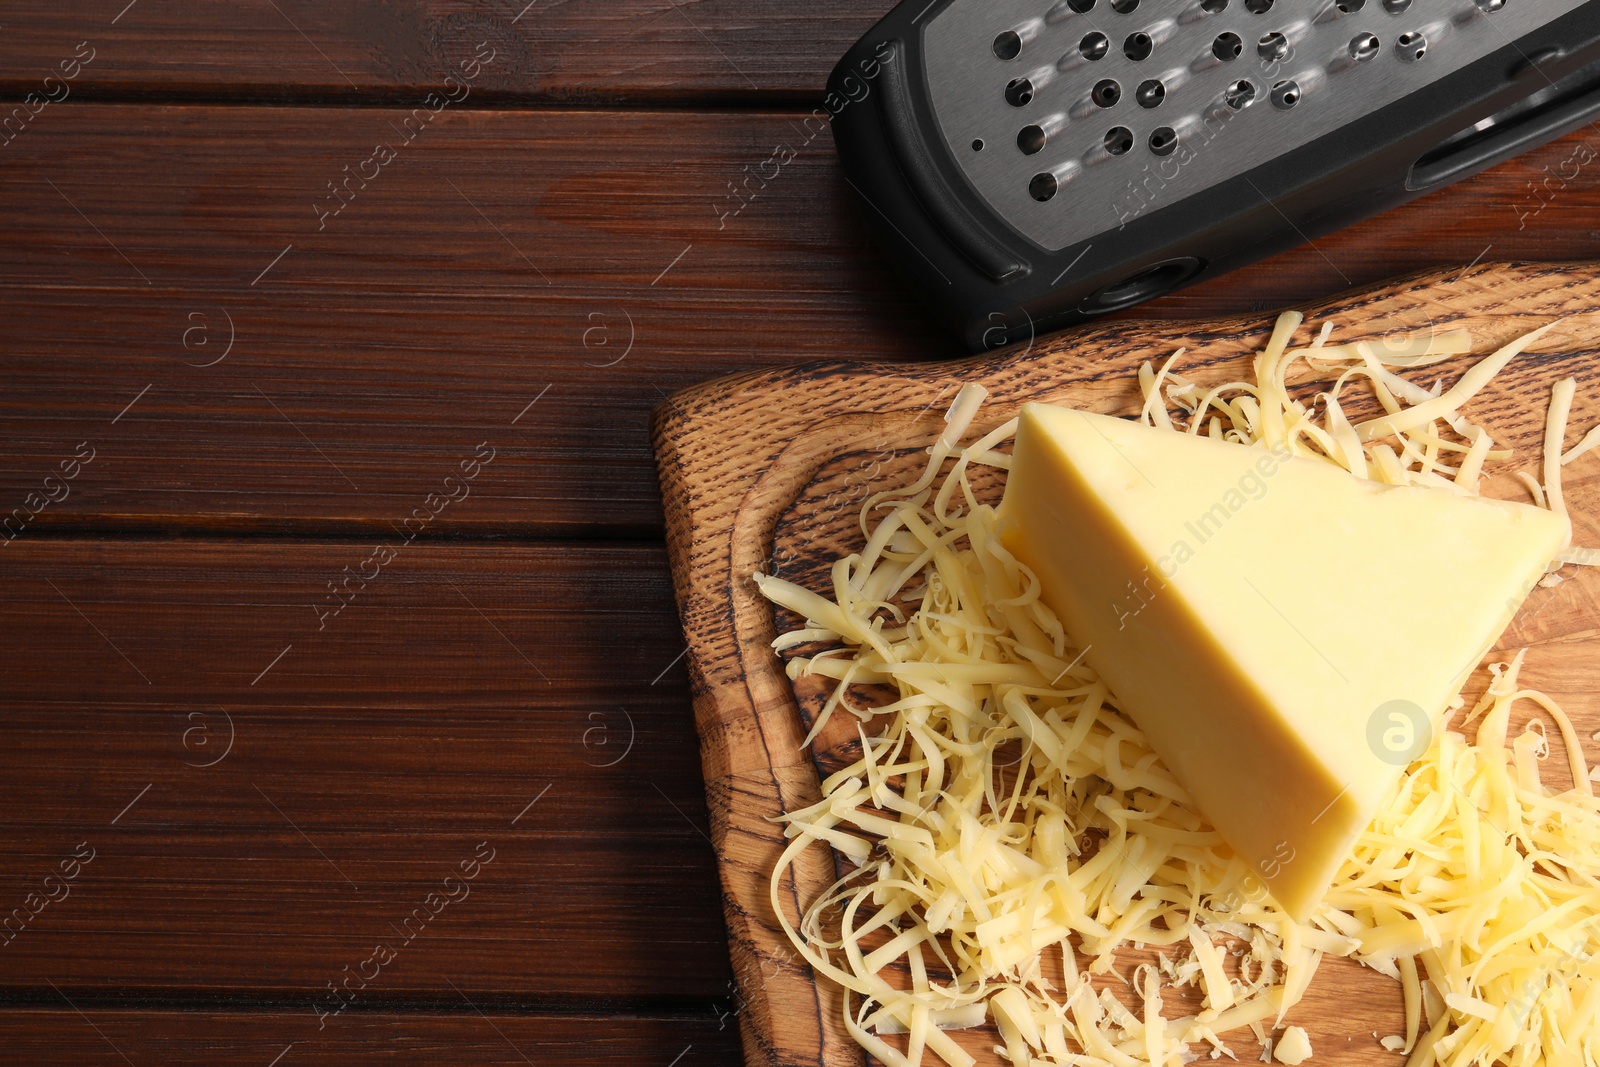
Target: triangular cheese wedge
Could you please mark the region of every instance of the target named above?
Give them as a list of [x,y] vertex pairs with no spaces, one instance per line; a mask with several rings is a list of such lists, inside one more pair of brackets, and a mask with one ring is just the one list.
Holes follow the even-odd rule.
[[1025,405],[1000,518],[1003,542],[1038,574],[1047,603],[1199,808],[1292,916],[1308,918],[1405,765],[1425,749],[1432,726],[1571,536],[1566,518],[1531,506],[1455,494],[1447,489],[1381,486],[1329,464],[1060,407]]

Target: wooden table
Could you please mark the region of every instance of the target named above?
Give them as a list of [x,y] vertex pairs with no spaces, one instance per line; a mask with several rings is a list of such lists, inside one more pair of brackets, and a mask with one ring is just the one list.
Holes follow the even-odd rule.
[[[0,1060],[32,1064],[734,1064],[739,998],[731,985],[646,420],[670,392],[714,375],[825,357],[907,360],[954,353],[867,243],[826,137],[807,142],[801,125],[834,58],[890,6],[888,0],[614,0],[610,3],[436,0],[132,0],[16,0],[0,29],[1,120],[3,377],[0,381],[3,745],[0,749]],[[1142,309],[1169,318],[1273,307],[1410,270],[1490,259],[1577,259],[1600,252],[1600,192],[1584,165],[1591,129],[1395,213]],[[780,144],[798,156],[735,216],[726,190]]]

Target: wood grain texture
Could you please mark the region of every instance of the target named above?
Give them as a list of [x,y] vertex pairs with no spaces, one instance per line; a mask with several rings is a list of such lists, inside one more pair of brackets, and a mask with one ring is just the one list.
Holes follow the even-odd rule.
[[[96,458],[12,540],[0,533],[3,713],[0,918],[85,838],[100,849],[73,890],[0,951],[0,1049],[24,1063],[273,1063],[317,1062],[730,1063],[733,1013],[765,1002],[767,982],[804,981],[784,960],[755,956],[764,890],[769,827],[723,820],[724,879],[748,994],[732,995],[702,799],[748,813],[816,788],[804,758],[699,783],[663,557],[647,416],[665,395],[716,375],[859,357],[885,364],[955,356],[865,237],[827,133],[804,124],[832,60],[891,4],[823,0],[808,6],[704,0],[466,4],[465,0],[248,0],[234,5],[114,0],[64,8],[30,0],[8,7],[1,43],[0,209],[0,314],[7,323],[0,428],[0,520],[49,489],[44,480],[86,440]],[[1505,257],[1581,258],[1595,255],[1593,183],[1549,180],[1586,135],[1577,135],[1396,213],[1139,310],[1140,316],[1220,315],[1308,299],[1409,269]],[[473,844],[498,849],[467,900],[448,906],[353,1008],[317,1031],[312,999],[416,907]],[[444,486],[483,441],[497,459],[323,632],[312,604]],[[495,51],[469,92],[409,137],[406,120],[482,40]],[[84,41],[95,51],[69,96],[16,126],[14,107]],[[730,190],[782,143],[798,157],[744,205]],[[382,143],[397,152],[378,177],[331,194]],[[230,715],[237,745],[213,768],[210,760]],[[732,731],[748,746],[758,727],[728,705]],[[769,686],[762,706],[789,707],[788,690]]]
[[[753,1064],[860,1063],[860,1054],[841,1032],[837,997],[796,963],[768,904],[767,874],[781,847],[781,833],[767,819],[817,798],[817,775],[803,738],[795,696],[767,644],[775,633],[773,614],[747,578],[776,559],[800,570],[850,549],[853,508],[815,506],[858,475],[860,455],[900,456],[902,471],[937,433],[943,406],[963,381],[979,381],[991,391],[979,424],[998,425],[1026,400],[1046,399],[1124,416],[1138,410],[1132,375],[1139,364],[1186,345],[1185,372],[1205,382],[1234,378],[1268,334],[1272,319],[1256,316],[1205,322],[1110,322],[982,359],[934,365],[821,364],[742,376],[681,394],[658,411],[655,429],[673,570],[690,656],[703,765],[736,974],[750,1009],[744,1014],[746,1059]],[[1576,430],[1599,420],[1600,280],[1595,267],[1483,266],[1432,274],[1337,297],[1308,309],[1310,321],[1336,320],[1343,339],[1380,338],[1392,329],[1466,328],[1479,354],[1560,315],[1570,316],[1470,409],[1500,438],[1519,446],[1518,465],[1534,465],[1550,382],[1570,374],[1580,381]],[[1600,676],[1594,669],[1600,602],[1600,577],[1590,571],[1535,599],[1503,640],[1531,647],[1529,684],[1545,685],[1589,731],[1600,725]],[[1349,1038],[1352,1027],[1390,1016],[1394,1010],[1344,972],[1330,972],[1298,1014],[1327,1063],[1372,1063],[1374,1047]],[[1580,544],[1600,542],[1600,475],[1592,464],[1572,470],[1570,492]],[[784,907],[793,908],[831,880],[831,864],[814,857],[781,892]],[[784,542],[773,539],[800,499],[815,511],[808,541],[791,522]],[[1512,492],[1508,467],[1491,483],[1497,493]]]
[[338,0],[245,0],[234,4],[106,0],[65,8],[39,0],[8,6],[5,41],[0,47],[0,90],[10,95],[31,92],[87,39],[96,55],[70,84],[81,95],[109,92],[269,99],[413,94],[419,97],[442,87],[444,78],[486,41],[497,55],[476,84],[475,95],[499,101],[731,101],[778,94],[820,96],[826,77],[839,56],[893,6],[891,0],[823,0],[803,6],[772,0],[625,0],[603,4],[542,0]]
[[[91,438],[102,454],[67,499],[40,512],[36,523],[130,529],[382,529],[401,520],[482,440],[506,450],[473,499],[440,515],[438,529],[547,534],[608,526],[660,528],[645,421],[667,393],[715,374],[837,354],[842,338],[880,352],[943,345],[852,228],[849,202],[833,192],[832,147],[819,140],[784,173],[788,183],[721,228],[713,210],[743,166],[766,159],[773,137],[793,136],[788,118],[757,116],[448,112],[322,231],[311,206],[320,189],[392,132],[384,112],[171,108],[158,115],[180,135],[164,159],[148,151],[141,108],[64,108],[8,148],[0,195],[15,226],[0,251],[0,311],[13,325],[0,419],[12,443],[0,465],[0,498],[9,512],[78,442]],[[595,144],[618,144],[621,158],[596,171]]]
[[551,1063],[581,1067],[617,1064],[666,1066],[675,1054],[683,1053],[678,1067],[732,1067],[740,1061],[733,1021],[710,1012],[689,1019],[606,1015],[512,1016],[485,1006],[481,1014],[461,997],[454,998],[461,1011],[447,1015],[427,1012],[348,1015],[317,1031],[315,1020],[278,1010],[231,1014],[217,1011],[133,1011],[84,1005],[81,1015],[58,998],[54,1007],[0,1012],[0,1044],[16,1062],[42,1067],[123,1067],[156,1063],[174,1067],[212,1067],[219,1063],[251,1064],[257,1067],[307,1065],[334,1067],[375,1062],[396,1067],[433,1067],[441,1063],[471,1067],[517,1067]]
[[[594,1000],[704,1004],[728,994],[726,953],[671,598],[661,549],[643,545],[416,545],[407,548],[320,630],[315,604],[328,581],[369,554],[365,543],[36,541],[6,548],[0,615],[8,646],[0,662],[5,721],[0,763],[0,917],[20,920],[0,930],[0,998],[56,984],[69,993],[267,996],[307,1011],[385,942],[398,953],[366,993],[375,998],[442,997],[453,982],[463,993],[576,1008]],[[82,842],[96,854],[59,902],[28,902]],[[465,890],[444,883],[481,845],[495,856]],[[423,931],[407,920],[425,906]],[[430,893],[458,894],[442,906]]]
[[[645,422],[663,396],[710,376],[837,357],[894,362],[956,355],[867,242],[824,131],[739,215],[722,220],[730,181],[797,136],[798,113],[446,111],[322,230],[312,207],[329,182],[362,162],[398,111],[71,105],[48,109],[1,156],[0,200],[10,224],[0,252],[0,312],[8,323],[7,387],[0,396],[0,516],[13,511],[78,443],[89,439],[101,455],[63,500],[39,511],[29,529],[326,532],[399,523],[478,442],[489,440],[506,455],[468,502],[440,513],[435,530],[540,536],[618,529],[654,534],[661,523]],[[1588,224],[1600,203],[1600,188],[1582,180],[1530,201],[1529,180],[1571,156],[1583,133],[1370,222],[1137,310],[1141,316],[1214,316],[1302,301],[1401,271],[1500,257],[1583,258],[1600,246]]]

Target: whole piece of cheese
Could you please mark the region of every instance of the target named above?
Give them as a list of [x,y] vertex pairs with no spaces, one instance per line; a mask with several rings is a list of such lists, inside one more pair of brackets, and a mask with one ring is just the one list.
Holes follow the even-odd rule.
[[1567,518],[1532,506],[1455,494],[1445,488],[1380,486],[1328,463],[1055,406],[1024,406],[999,522],[1003,542],[1039,576],[1043,594],[1085,656],[1204,814],[1286,910],[1299,919],[1308,917],[1405,765],[1424,751],[1441,714],[1571,536]]

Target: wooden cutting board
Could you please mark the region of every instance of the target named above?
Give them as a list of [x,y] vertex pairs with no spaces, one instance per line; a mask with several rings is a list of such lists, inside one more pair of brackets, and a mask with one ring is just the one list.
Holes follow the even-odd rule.
[[[819,798],[819,769],[850,758],[851,728],[819,737],[815,752],[801,749],[812,691],[796,693],[768,644],[793,618],[777,619],[749,579],[757,569],[819,588],[831,561],[861,544],[857,512],[866,493],[914,477],[959,385],[978,381],[991,392],[973,430],[997,427],[1027,401],[1042,400],[1123,416],[1138,412],[1137,367],[1186,346],[1176,370],[1207,385],[1249,377],[1249,358],[1265,343],[1275,316],[1268,314],[1206,322],[1108,321],[965,361],[899,365],[833,362],[727,378],[676,394],[656,412],[653,430],[663,492],[669,552],[688,650],[713,842],[718,856],[746,1058],[749,1065],[860,1065],[864,1056],[842,1031],[839,995],[799,961],[777,925],[769,901],[769,873],[784,841],[773,817]],[[1556,318],[1568,317],[1473,401],[1467,413],[1517,453],[1492,471],[1486,493],[1528,499],[1512,472],[1538,472],[1550,384],[1571,375],[1579,382],[1567,447],[1600,419],[1600,265],[1485,264],[1469,270],[1405,278],[1304,308],[1310,329],[1333,319],[1336,341],[1377,340],[1396,331],[1468,329],[1477,356]],[[1564,704],[1585,737],[1600,728],[1600,572],[1589,570],[1552,589],[1537,590],[1499,647],[1531,647],[1523,678]],[[1344,960],[1325,965],[1290,1020],[1308,1029],[1320,1064],[1402,1063],[1377,1045],[1377,1037],[1400,1032],[1399,986]],[[1600,545],[1600,456],[1597,452],[1565,468],[1578,544]],[[815,848],[780,895],[791,916],[835,876],[832,864]],[[993,1036],[970,1031],[961,1043],[994,1064]],[[1453,380],[1469,362],[1466,357],[1425,371]],[[1254,1059],[1257,1045],[1230,1041],[1242,1061]],[[1547,780],[1558,783],[1559,749],[1549,759]]]

